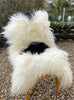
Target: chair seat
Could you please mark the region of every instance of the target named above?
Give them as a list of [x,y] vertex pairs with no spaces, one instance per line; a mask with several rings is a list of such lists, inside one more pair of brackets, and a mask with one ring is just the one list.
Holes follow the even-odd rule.
[[[11,92],[15,94],[19,94],[23,93],[22,94],[29,90],[30,89],[32,89],[36,83],[38,81],[39,77],[47,75],[53,75],[57,77],[58,77],[58,79],[62,82],[60,82],[61,84],[60,85],[64,87],[69,86],[70,86],[72,81],[71,82],[72,78],[71,80],[72,75],[71,77],[72,74],[70,68],[70,66],[67,60],[67,54],[66,52],[61,50],[56,47],[51,47],[53,48],[47,48],[43,53],[39,54],[36,54],[32,55],[34,54],[24,52],[22,55],[18,53],[15,53],[11,54],[9,58],[10,58],[10,59],[14,65],[12,66],[15,66],[14,70],[12,74],[12,85]],[[13,60],[11,60],[12,59],[13,57]]]

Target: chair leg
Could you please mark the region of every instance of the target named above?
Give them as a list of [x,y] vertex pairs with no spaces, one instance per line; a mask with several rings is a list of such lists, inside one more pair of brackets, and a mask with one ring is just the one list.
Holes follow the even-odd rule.
[[57,77],[55,78],[56,82],[56,90],[59,95],[60,91],[59,81]]
[[26,92],[25,96],[25,100],[29,100],[29,92],[30,91]]
[[[59,95],[60,92],[59,81],[57,77],[55,78],[56,82],[56,90]],[[26,92],[25,96],[25,100],[29,100],[29,92],[30,91]],[[42,77],[41,79],[43,79]]]

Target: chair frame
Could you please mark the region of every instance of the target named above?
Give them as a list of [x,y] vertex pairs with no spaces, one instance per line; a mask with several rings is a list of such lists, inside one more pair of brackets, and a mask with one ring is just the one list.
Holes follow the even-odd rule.
[[[56,90],[58,94],[60,93],[59,82],[58,78],[56,77],[55,76],[56,84]],[[41,77],[40,76],[39,80],[51,77],[51,75],[46,75]],[[25,100],[29,100],[29,91],[27,91],[25,95]]]

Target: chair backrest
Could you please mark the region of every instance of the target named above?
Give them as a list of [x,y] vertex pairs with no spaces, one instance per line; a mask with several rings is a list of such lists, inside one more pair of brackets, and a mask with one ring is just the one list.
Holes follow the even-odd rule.
[[14,15],[10,17],[10,22],[9,20],[8,26],[7,24],[4,28],[5,31],[3,32],[4,36],[8,39],[8,42],[10,45],[12,52],[19,52],[24,49],[25,49],[33,42],[41,42],[48,46],[48,47],[52,47],[55,46],[54,37],[50,27],[50,21],[48,19],[48,14],[47,12],[43,10],[44,11],[38,10],[40,11],[32,12],[34,13],[30,15],[33,17],[29,18],[26,14],[20,13],[14,14]]

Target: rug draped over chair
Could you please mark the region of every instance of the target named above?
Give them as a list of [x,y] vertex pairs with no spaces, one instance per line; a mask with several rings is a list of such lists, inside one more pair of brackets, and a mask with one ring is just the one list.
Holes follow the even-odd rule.
[[5,31],[2,34],[8,39],[9,47],[8,46],[9,59],[13,67],[13,70],[11,82],[12,84],[11,89],[11,93],[14,94],[23,94],[25,93],[34,87],[39,78],[46,75],[53,75],[57,77],[60,81],[60,87],[67,88],[65,87],[70,87],[72,83],[72,72],[70,68],[70,64],[68,60],[68,53],[63,50],[60,49],[56,46],[53,33],[52,34],[52,30],[50,27],[50,23],[48,19],[48,14],[47,12],[43,10],[41,10],[33,12],[33,13],[30,18],[25,14],[21,13],[14,14],[14,15],[10,17],[10,22],[9,20],[8,26],[7,24],[4,28]]

